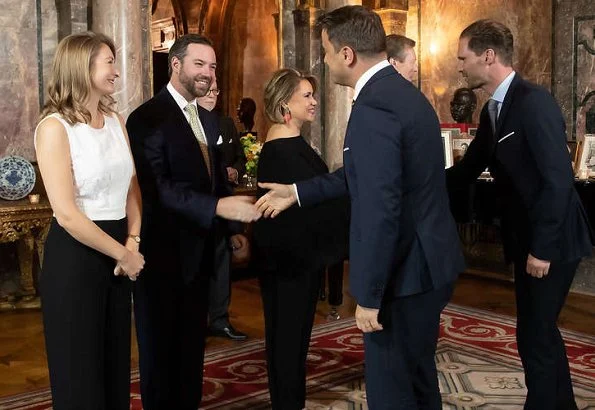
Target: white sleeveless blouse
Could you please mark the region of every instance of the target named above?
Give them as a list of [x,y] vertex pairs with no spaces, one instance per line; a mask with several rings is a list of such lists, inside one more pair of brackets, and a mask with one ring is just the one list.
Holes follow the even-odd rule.
[[[86,124],[80,123],[71,126],[58,114],[54,113],[48,116],[58,119],[66,129],[70,147],[72,172],[74,187],[75,201],[80,210],[91,220],[118,220],[126,217],[126,204],[127,196],[133,171],[133,161],[120,122],[116,116],[104,116],[104,127],[100,129],[93,128]],[[36,144],[37,129],[34,136]]]

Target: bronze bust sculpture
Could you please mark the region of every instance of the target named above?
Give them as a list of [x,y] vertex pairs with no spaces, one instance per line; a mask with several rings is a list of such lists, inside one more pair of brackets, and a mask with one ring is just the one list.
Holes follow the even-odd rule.
[[253,130],[254,124],[254,117],[256,110],[256,104],[254,100],[250,98],[242,98],[239,105],[237,109],[237,113],[238,121],[243,124],[244,128],[243,132],[249,132]]
[[456,123],[472,123],[472,117],[477,105],[477,98],[473,90],[466,88],[460,88],[455,91],[452,101],[450,103],[450,108],[451,114]]

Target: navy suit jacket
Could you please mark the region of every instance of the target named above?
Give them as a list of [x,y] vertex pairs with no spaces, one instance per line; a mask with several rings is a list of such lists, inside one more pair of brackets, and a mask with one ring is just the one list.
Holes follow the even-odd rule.
[[213,240],[215,231],[219,232],[226,225],[225,221],[216,218],[215,213],[218,198],[231,194],[218,145],[220,136],[218,119],[216,115],[198,106],[199,117],[208,141],[212,174],[210,178],[197,140],[182,111],[167,89],[163,88],[158,94],[135,110],[126,121],[143,200],[143,214],[141,252],[146,256],[147,268],[163,272],[180,272],[187,283],[198,273],[201,259],[213,255],[203,255],[206,241]]
[[389,66],[374,75],[362,89],[353,106],[346,133],[343,156],[344,167],[330,174],[296,184],[301,205],[305,206],[348,193],[351,199],[350,250],[350,291],[359,305],[378,309],[384,300],[415,294],[435,289],[454,281],[464,268],[463,257],[455,223],[450,213],[445,179],[443,147],[438,119],[433,109],[421,92]]
[[463,159],[447,171],[448,184],[452,189],[473,182],[488,167],[494,179],[498,202],[503,213],[502,224],[503,243],[507,260],[512,261],[527,257],[528,252],[541,260],[570,262],[592,254],[591,232],[586,214],[574,186],[573,171],[567,149],[565,125],[561,111],[551,94],[544,88],[523,80],[517,72],[513,78],[502,105],[494,134],[492,130],[486,103],[481,112],[479,128]]

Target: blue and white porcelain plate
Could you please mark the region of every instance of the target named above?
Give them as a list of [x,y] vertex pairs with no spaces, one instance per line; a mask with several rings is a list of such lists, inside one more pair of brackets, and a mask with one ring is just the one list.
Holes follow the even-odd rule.
[[7,200],[16,200],[24,198],[33,190],[36,180],[35,170],[32,164],[24,158],[17,156],[7,156],[0,159],[0,198]]

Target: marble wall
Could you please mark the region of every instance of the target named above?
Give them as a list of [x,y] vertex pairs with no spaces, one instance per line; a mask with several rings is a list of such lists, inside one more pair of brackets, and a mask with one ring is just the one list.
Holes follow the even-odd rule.
[[[595,3],[591,0],[555,0],[554,9],[554,27],[555,31],[554,40],[553,67],[554,77],[552,91],[562,109],[567,125],[567,134],[569,139],[581,139],[586,131],[595,132],[586,126],[594,127],[591,121],[595,121],[595,79]],[[595,295],[595,258],[589,258],[582,261],[577,272],[572,290]]]
[[[552,0],[495,0],[488,2],[480,0],[460,0],[454,8],[451,0],[421,0],[421,38],[418,44],[418,53],[420,60],[421,89],[436,109],[441,122],[452,122],[449,103],[455,90],[467,85],[457,70],[457,55],[458,39],[462,30],[474,21],[484,18],[496,19],[509,27],[513,33],[515,40],[514,66],[517,72],[527,79],[549,88],[551,84],[553,7]],[[487,100],[487,96],[483,91],[477,90],[479,108]],[[475,112],[474,122],[478,120],[480,109]]]
[[40,91],[42,95],[41,101],[45,101],[45,96],[52,65],[53,59],[58,43],[58,12],[55,6],[55,0],[41,0],[41,42],[42,76],[40,79],[41,83]]
[[229,31],[229,48],[226,52],[226,61],[228,76],[222,96],[227,99],[228,115],[235,119],[235,111],[242,97],[250,97],[256,102],[255,129],[261,137],[265,137],[269,124],[264,113],[263,101],[265,85],[278,65],[278,58],[277,35],[275,25],[274,14],[278,12],[276,0],[248,0],[236,2],[231,19],[231,25],[234,29]]
[[586,130],[586,118],[589,111],[591,116],[595,115],[595,60],[595,3],[591,0],[555,0],[554,23],[555,28],[554,45],[554,73],[553,92],[561,106],[567,125],[568,139],[581,139]]
[[34,160],[33,133],[38,118],[40,105],[38,55],[37,22],[37,6],[35,0],[3,0],[3,12],[0,17],[0,27],[3,33],[0,43],[0,91],[2,98],[0,102],[0,111],[2,115],[0,122],[0,157],[12,154],[20,155],[30,160]]

